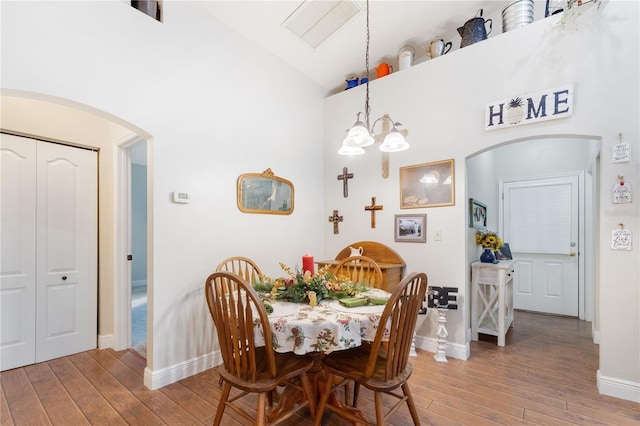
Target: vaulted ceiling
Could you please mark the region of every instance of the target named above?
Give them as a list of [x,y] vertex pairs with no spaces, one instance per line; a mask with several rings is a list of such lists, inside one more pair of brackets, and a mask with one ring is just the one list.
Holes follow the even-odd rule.
[[[311,45],[299,35],[307,30],[299,28],[316,19],[313,14],[329,13],[336,7],[344,6],[345,1],[314,0],[276,1],[206,1],[198,3],[207,12],[282,59],[319,84],[329,92],[344,90],[346,78],[356,75],[362,77],[365,73],[366,21],[366,1],[348,1],[347,9],[337,13],[338,18],[351,11],[355,16],[345,19],[333,33],[335,22],[322,22],[308,31],[324,33],[319,37],[329,34],[324,41],[312,40]],[[475,16],[483,8],[485,17],[492,15],[500,16],[501,9],[513,2],[492,0],[470,1],[453,0],[443,1],[428,0],[418,1],[388,0],[370,0],[369,6],[370,48],[370,70],[374,70],[380,62],[397,63],[397,52],[406,45],[412,45],[416,51],[414,64],[428,59],[425,52],[431,40],[436,37],[443,37],[452,41],[455,47],[459,47],[460,39],[456,29]],[[494,24],[494,30],[500,31],[500,25]]]

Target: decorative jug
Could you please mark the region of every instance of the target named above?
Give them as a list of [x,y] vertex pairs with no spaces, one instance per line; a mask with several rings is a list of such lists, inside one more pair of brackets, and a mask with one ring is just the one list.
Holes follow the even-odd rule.
[[[482,19],[483,9],[480,9],[478,15],[479,15],[467,21],[464,26],[457,29],[462,39],[460,47],[464,47],[482,40],[486,40],[489,33],[490,35],[492,28],[492,19],[486,19],[488,20]],[[488,33],[485,26],[487,22],[490,24]]]
[[446,44],[442,38],[434,38],[431,42],[427,51],[427,55],[431,58],[434,58],[445,54],[449,52],[452,47],[452,42],[446,42]]
[[347,86],[346,84],[345,90],[358,86],[358,77],[350,77],[346,80]]
[[350,248],[350,257],[355,256],[362,256],[363,254],[363,249],[361,246],[357,248],[352,247],[348,247]]
[[389,74],[392,72],[392,66],[386,63],[381,63],[376,69],[377,74],[377,78],[380,78]]
[[411,67],[412,65],[413,59],[415,55],[415,50],[412,46],[408,45],[402,48],[398,53],[398,64],[399,70],[403,70]]

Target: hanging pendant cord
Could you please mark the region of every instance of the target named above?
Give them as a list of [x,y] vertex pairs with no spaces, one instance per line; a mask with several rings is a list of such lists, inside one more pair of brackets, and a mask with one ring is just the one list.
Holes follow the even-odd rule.
[[370,117],[369,94],[369,82],[370,78],[369,73],[369,48],[370,38],[369,15],[369,0],[366,0],[366,53],[365,57],[366,63],[366,76],[367,80],[366,85],[365,110],[365,115],[367,130],[371,133],[370,123],[369,121]]

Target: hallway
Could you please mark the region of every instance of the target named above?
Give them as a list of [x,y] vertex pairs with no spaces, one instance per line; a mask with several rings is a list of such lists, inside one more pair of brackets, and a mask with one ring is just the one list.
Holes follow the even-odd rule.
[[132,328],[131,333],[131,348],[141,355],[146,358],[146,346],[147,338],[146,334],[147,326],[147,287],[145,282],[145,285],[137,285],[132,288],[132,293],[131,298],[132,302],[131,323]]

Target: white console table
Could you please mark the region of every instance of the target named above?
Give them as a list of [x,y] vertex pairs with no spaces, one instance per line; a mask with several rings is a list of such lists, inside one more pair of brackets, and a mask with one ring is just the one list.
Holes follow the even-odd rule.
[[505,336],[513,321],[514,316],[513,305],[513,261],[503,260],[496,264],[476,262],[472,263],[472,340],[477,341],[479,333],[497,336],[498,340],[498,346],[505,346]]

